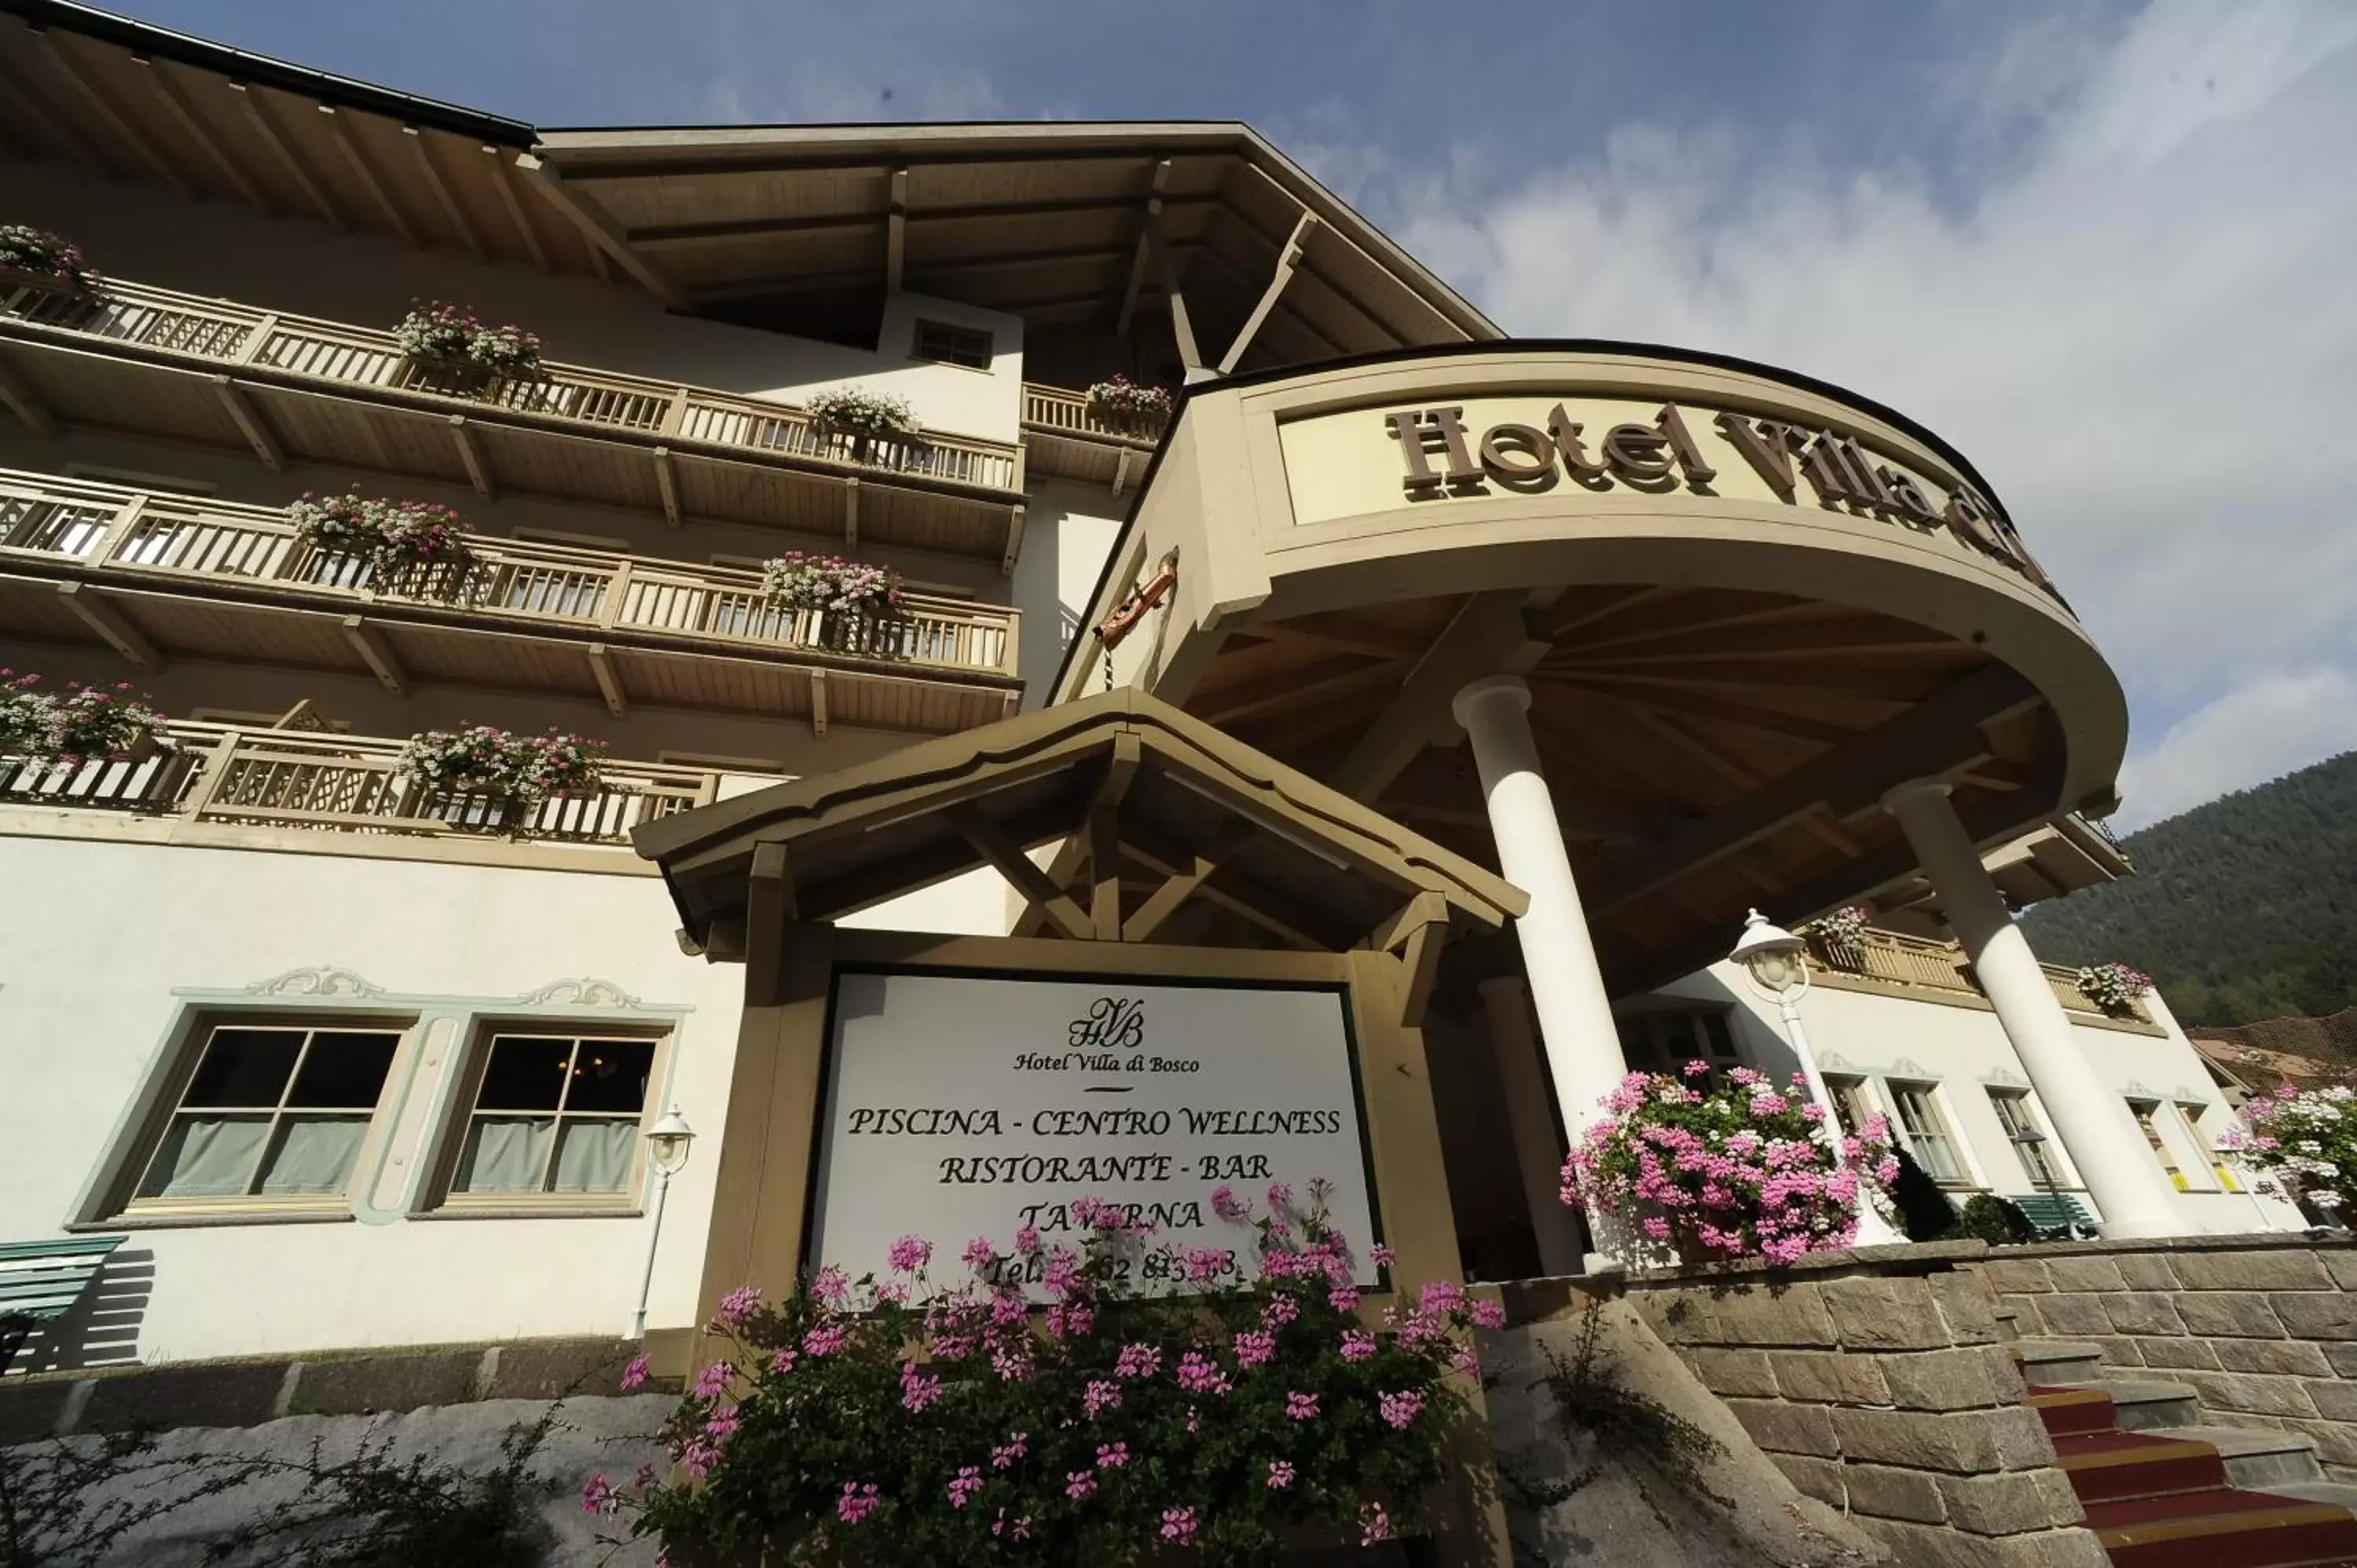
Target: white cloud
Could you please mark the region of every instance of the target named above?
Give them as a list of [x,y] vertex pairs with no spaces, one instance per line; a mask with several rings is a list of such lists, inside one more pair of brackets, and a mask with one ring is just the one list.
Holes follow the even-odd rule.
[[2248,788],[2357,746],[2357,679],[2345,670],[2322,670],[2306,673],[2266,677],[2244,685],[2172,725],[2155,744],[2132,752],[2122,775],[2123,807],[2113,825],[2126,832],[2161,820],[2230,790]]
[[[1414,215],[1398,236],[1513,332],[1649,339],[1732,352],[1814,373],[1907,411],[1957,443],[1986,474],[2123,676],[2139,729],[2139,816],[2325,756],[2351,734],[2273,705],[2306,682],[2357,682],[2357,6],[2324,0],[2236,5],[2184,0],[2149,5],[2123,30],[2042,22],[2037,34],[1994,39],[1923,112],[1973,116],[1954,138],[1979,164],[1945,184],[1907,166],[1836,173],[1799,137],[1655,124],[1622,125],[1597,150],[1500,189],[1456,169],[1386,203]],[[2276,714],[2264,760],[2233,767],[2177,736]]]

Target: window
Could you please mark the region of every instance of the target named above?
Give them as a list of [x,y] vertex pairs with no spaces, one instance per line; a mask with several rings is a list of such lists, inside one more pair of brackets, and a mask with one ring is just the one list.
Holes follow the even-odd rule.
[[1969,1186],[1972,1182],[1958,1155],[1954,1142],[1938,1105],[1935,1085],[1892,1082],[1887,1086],[1895,1109],[1901,1138],[1912,1158],[1934,1181],[1946,1186]]
[[347,1191],[401,1039],[398,1029],[213,1025],[142,1169],[130,1206],[132,1209],[272,1202],[312,1205]]
[[1718,1010],[1674,1011],[1664,1010],[1632,1013],[1615,1019],[1625,1058],[1633,1070],[1675,1073],[1685,1061],[1706,1060],[1718,1072],[1742,1064],[1733,1041],[1726,1012]]
[[2176,1106],[2193,1145],[2211,1170],[2222,1191],[2239,1194],[2243,1189],[2229,1163],[2222,1158],[2201,1126],[2201,1117],[2207,1108],[2203,1104],[2180,1102]]
[[2050,1141],[2040,1122],[2026,1091],[1990,1090],[1987,1094],[1998,1121],[2033,1187],[2050,1191],[2065,1186],[2049,1149]]
[[1871,1119],[1879,1114],[1863,1078],[1827,1077],[1824,1080],[1836,1117],[1844,1133],[1854,1135]]
[[915,324],[911,358],[920,360],[950,364],[987,371],[993,367],[993,334],[987,330],[920,318]]
[[659,1045],[653,1038],[545,1034],[502,1030],[493,1035],[479,1059],[447,1187],[454,1204],[491,1199],[502,1203],[548,1197],[574,1199],[622,1198],[635,1190],[640,1128]]
[[2176,1189],[2181,1192],[2190,1190],[2190,1186],[2157,1122],[2158,1102],[2131,1101],[2127,1103],[2161,1166],[2167,1172]]

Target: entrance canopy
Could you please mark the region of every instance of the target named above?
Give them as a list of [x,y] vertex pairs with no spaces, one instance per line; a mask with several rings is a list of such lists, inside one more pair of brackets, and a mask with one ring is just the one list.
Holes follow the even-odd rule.
[[[639,854],[660,863],[683,918],[683,941],[717,960],[748,956],[765,922],[829,920],[983,865],[994,866],[1028,904],[1017,931],[1078,940],[1342,952],[1357,947],[1401,950],[1424,977],[1451,931],[1495,930],[1527,906],[1524,894],[1495,875],[1146,693],[1125,689],[909,747],[868,764],[785,784],[644,824],[633,832]],[[1025,851],[1051,842],[1063,847],[1045,871]]]

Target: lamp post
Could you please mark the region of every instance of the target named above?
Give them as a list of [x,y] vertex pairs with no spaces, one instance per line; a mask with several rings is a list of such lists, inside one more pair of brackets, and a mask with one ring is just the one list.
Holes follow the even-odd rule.
[[[1744,929],[1728,957],[1742,969],[1760,993],[1777,1004],[1789,1043],[1799,1064],[1807,1090],[1837,1151],[1845,1130],[1815,1061],[1799,1014],[1799,1003],[1810,984],[1803,939],[1770,922],[1756,908],[1749,912]],[[1869,1194],[1869,1185],[1861,1177],[1857,1201],[1859,1245],[1899,1244],[1906,1240],[1877,1210]]]
[[650,1160],[656,1176],[642,1277],[629,1337],[636,1341],[643,1338],[657,1251],[670,1179],[685,1165],[694,1133],[674,1103],[644,1134]]

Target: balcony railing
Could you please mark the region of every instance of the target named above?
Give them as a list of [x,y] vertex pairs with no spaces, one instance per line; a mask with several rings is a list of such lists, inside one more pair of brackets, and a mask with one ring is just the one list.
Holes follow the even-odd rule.
[[133,760],[68,765],[0,757],[0,803],[103,810],[199,822],[398,835],[468,834],[532,841],[620,845],[635,825],[715,800],[720,776],[706,770],[618,761],[606,764],[600,787],[592,793],[528,803],[481,794],[430,791],[399,769],[400,739],[174,721],[153,753]]
[[1028,426],[1097,440],[1126,443],[1148,448],[1157,444],[1164,430],[1160,420],[1110,421],[1094,410],[1085,393],[1029,382],[1024,384],[1022,422]]
[[1022,489],[1021,448],[931,430],[876,440],[819,432],[808,413],[793,405],[552,362],[534,379],[454,377],[405,359],[392,333],[260,309],[109,278],[95,294],[75,295],[27,288],[0,291],[0,317],[227,365],[263,368],[345,387],[430,394],[459,406],[489,407],[559,419],[595,428],[869,470],[1008,494]]
[[1092,408],[1085,393],[1028,382],[1023,386],[1022,424],[1031,468],[1038,473],[1109,486],[1116,496],[1142,477],[1163,434],[1162,421],[1109,420]]
[[[1976,997],[1983,996],[1961,949],[1953,944],[1870,927],[1850,942],[1813,942],[1808,954],[1811,963],[1821,972],[1846,974],[1904,987],[1933,990]],[[2114,1017],[2078,991],[2075,970],[2057,965],[2041,965],[2058,1000],[2068,1012],[2099,1017]],[[2127,1016],[2132,1022],[2151,1026],[2153,1019],[2139,1003]]]
[[74,563],[98,581],[143,585],[216,584],[283,588],[290,597],[342,599],[382,608],[404,603],[469,613],[497,623],[640,633],[710,645],[715,651],[810,652],[858,660],[1015,677],[1020,611],[933,596],[904,593],[892,614],[868,617],[778,607],[761,591],[759,575],[749,570],[647,560],[601,551],[469,535],[470,559],[380,577],[366,559],[307,546],[282,512],[272,510],[0,470],[0,564],[14,557]]

